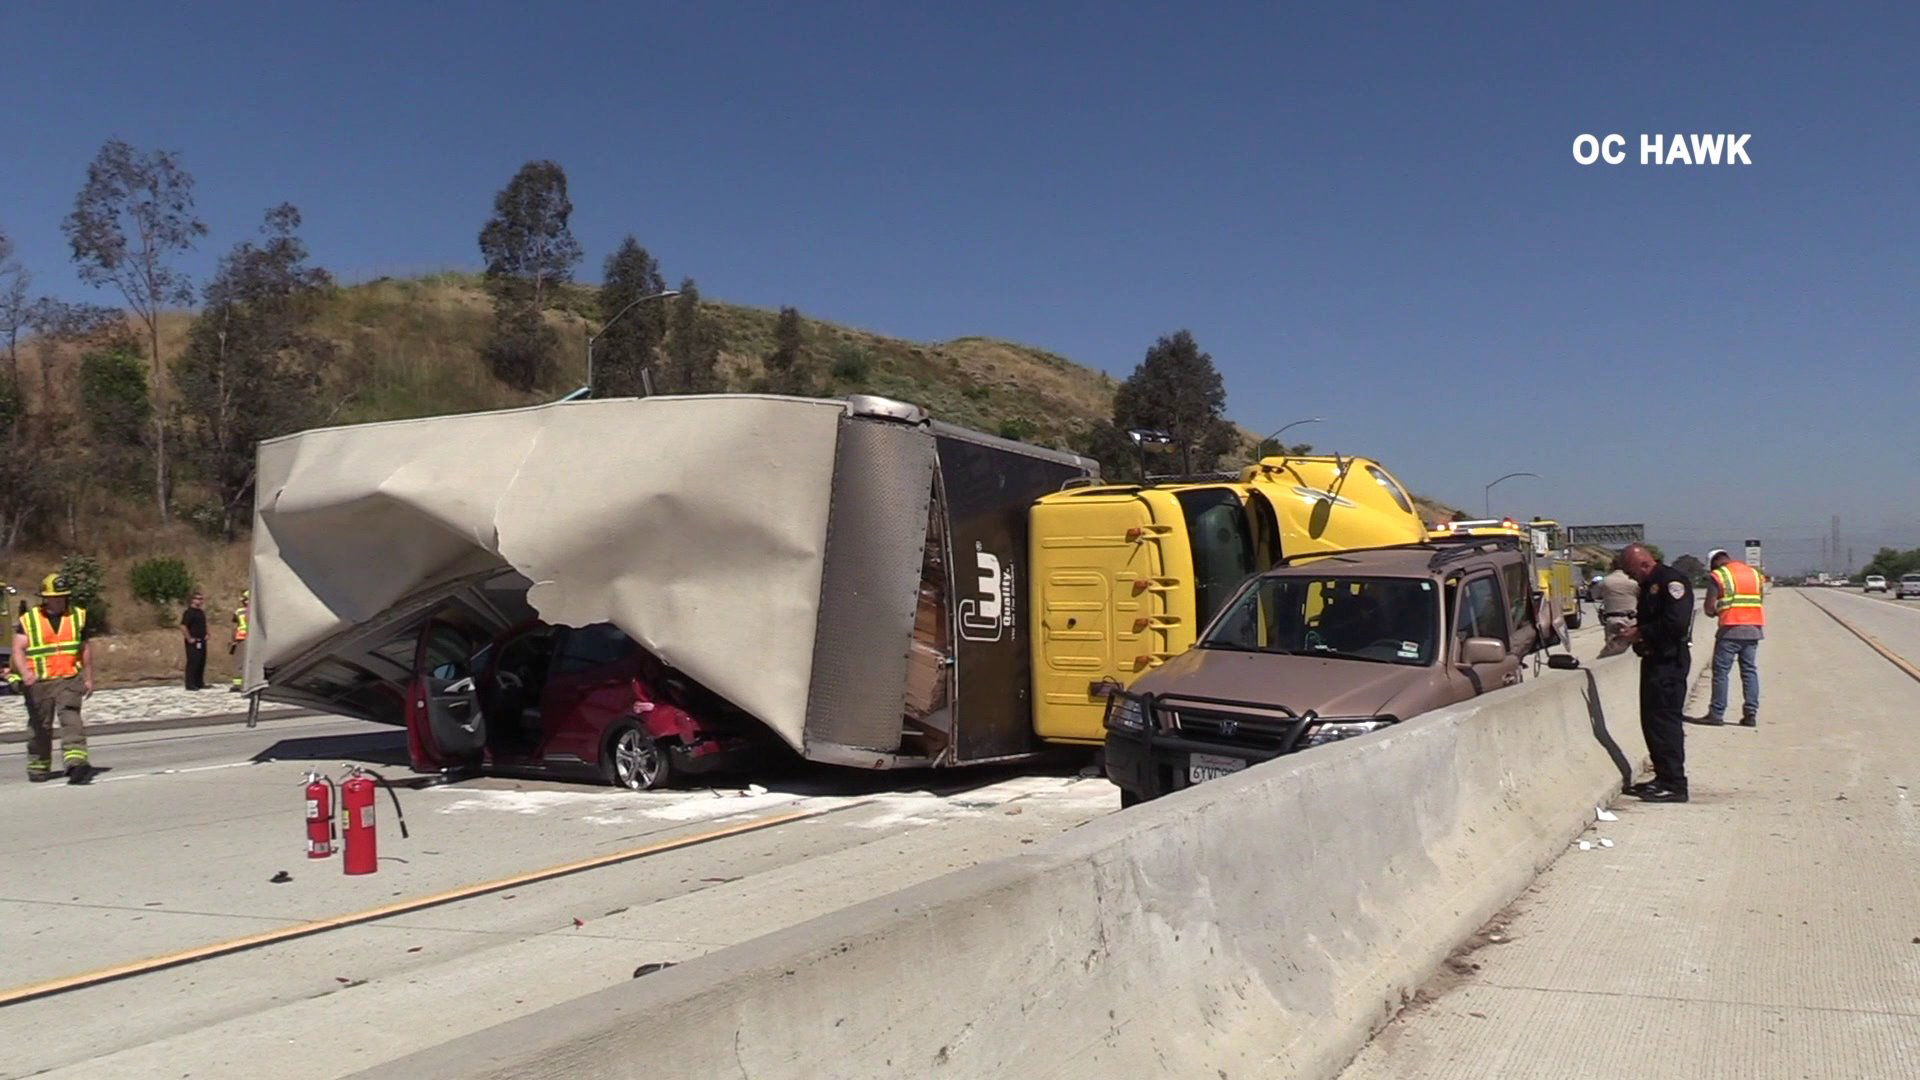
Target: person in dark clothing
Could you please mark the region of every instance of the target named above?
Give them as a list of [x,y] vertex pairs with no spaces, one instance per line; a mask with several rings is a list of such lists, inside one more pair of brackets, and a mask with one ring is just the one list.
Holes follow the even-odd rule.
[[1686,803],[1689,799],[1685,760],[1683,715],[1694,609],[1692,586],[1687,576],[1658,561],[1645,546],[1634,544],[1621,553],[1625,571],[1641,584],[1636,625],[1622,632],[1641,658],[1640,703],[1643,733],[1655,772],[1651,781],[1630,786],[1626,791],[1646,801]]
[[204,676],[207,656],[208,627],[204,605],[204,596],[196,591],[191,598],[181,620],[185,653],[184,687],[188,690],[205,690]]

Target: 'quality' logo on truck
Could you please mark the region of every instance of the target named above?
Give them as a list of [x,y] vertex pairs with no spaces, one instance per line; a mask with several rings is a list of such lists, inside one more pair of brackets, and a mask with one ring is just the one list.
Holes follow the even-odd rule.
[[996,642],[1009,635],[1017,637],[1015,630],[1015,603],[1012,572],[997,555],[983,550],[982,545],[976,543],[977,593],[961,601],[959,607],[959,632],[962,639],[979,642]]

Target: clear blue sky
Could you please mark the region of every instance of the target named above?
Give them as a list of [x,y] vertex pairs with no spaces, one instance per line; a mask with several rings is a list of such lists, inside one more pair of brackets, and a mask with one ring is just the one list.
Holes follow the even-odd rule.
[[[478,264],[475,237],[495,192],[524,160],[550,156],[569,171],[587,279],[626,231],[714,297],[806,313],[923,340],[981,333],[1033,343],[1123,376],[1157,335],[1189,327],[1226,374],[1232,417],[1256,429],[1318,414],[1328,422],[1295,431],[1322,446],[1379,456],[1414,488],[1477,509],[1486,480],[1519,468],[1544,474],[1497,488],[1494,511],[1582,521],[1647,521],[1671,549],[1700,551],[1757,532],[1783,560],[1813,560],[1834,513],[1863,560],[1874,543],[1920,544],[1912,475],[1920,450],[1916,106],[1920,92],[1920,9],[1911,4],[1670,6],[1426,5],[812,4],[770,17],[751,4],[69,3],[0,6],[0,219],[44,291],[80,298],[58,225],[92,155],[108,136],[181,152],[214,232],[193,264],[199,273],[282,199],[300,206],[316,257],[345,279]],[[1751,168],[1640,167],[1639,132],[1750,132]],[[1570,146],[1579,132],[1627,134],[1628,165],[1576,166]]]

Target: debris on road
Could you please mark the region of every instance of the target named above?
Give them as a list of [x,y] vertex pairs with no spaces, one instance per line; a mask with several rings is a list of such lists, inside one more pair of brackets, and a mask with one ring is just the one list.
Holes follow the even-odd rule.
[[1619,820],[1616,814],[1605,808],[1601,807],[1596,807],[1596,820],[1603,822],[1613,822]]
[[284,870],[278,871],[269,879],[270,883],[278,884],[290,882],[293,879],[290,873]]
[[640,965],[633,972],[633,978],[637,978],[676,966],[674,962],[654,962]]

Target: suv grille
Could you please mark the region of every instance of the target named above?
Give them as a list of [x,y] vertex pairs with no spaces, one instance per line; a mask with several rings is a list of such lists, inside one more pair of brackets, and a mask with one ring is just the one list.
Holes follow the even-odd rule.
[[1250,748],[1278,753],[1288,746],[1294,729],[1302,721],[1225,711],[1182,707],[1166,709],[1174,729],[1187,739],[1239,748]]

